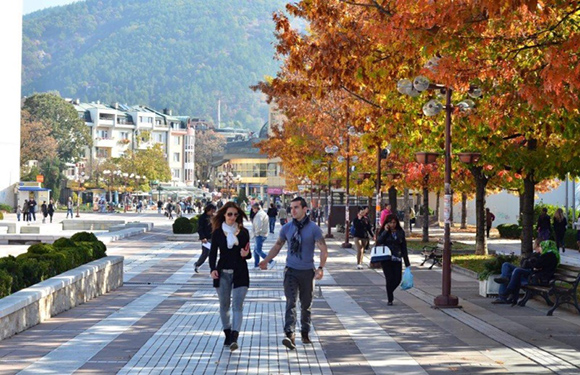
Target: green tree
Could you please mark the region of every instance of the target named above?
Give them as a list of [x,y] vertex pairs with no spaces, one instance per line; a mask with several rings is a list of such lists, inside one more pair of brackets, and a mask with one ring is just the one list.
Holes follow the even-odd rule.
[[118,162],[120,169],[127,173],[132,173],[138,175],[147,177],[148,180],[169,181],[171,178],[171,172],[163,150],[161,144],[155,144],[153,147],[132,152],[128,152],[125,156],[121,157]]
[[205,181],[209,178],[209,168],[213,158],[215,155],[223,153],[224,147],[226,143],[225,138],[211,130],[205,130],[203,131],[196,131],[196,144],[195,167],[196,174],[198,179]]

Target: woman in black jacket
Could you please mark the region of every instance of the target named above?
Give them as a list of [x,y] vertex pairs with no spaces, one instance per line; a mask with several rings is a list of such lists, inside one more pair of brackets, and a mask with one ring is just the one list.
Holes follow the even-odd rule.
[[393,305],[393,291],[400,285],[402,277],[402,262],[404,259],[405,267],[410,267],[410,262],[408,256],[407,245],[404,231],[400,225],[398,218],[395,214],[390,214],[383,223],[379,231],[376,243],[377,246],[383,245],[388,247],[391,251],[392,259],[381,262],[386,281],[386,288],[388,300],[388,305]]
[[[248,218],[240,207],[233,202],[226,202],[212,219],[212,235],[209,262],[211,270],[211,276],[214,280],[214,287],[216,287],[220,303],[220,315],[225,335],[224,345],[229,347],[232,352],[239,347],[237,342],[243,318],[243,304],[249,285],[249,275],[247,260],[251,258],[250,246],[249,242],[250,238],[248,230],[243,227],[243,220]],[[233,316],[230,321],[230,307],[232,303]],[[219,262],[217,260],[219,250]]]
[[209,203],[204,209],[204,213],[199,216],[198,223],[198,230],[199,238],[202,243],[201,250],[202,250],[200,255],[194,266],[194,270],[197,274],[199,271],[199,267],[201,267],[209,255],[209,251],[211,243],[212,229],[211,220],[217,208],[213,203]]
[[361,206],[356,217],[354,218],[353,223],[353,240],[357,253],[357,269],[363,269],[362,263],[364,252],[369,243],[369,238],[373,236],[372,228],[369,220],[366,216],[368,212],[368,206]]

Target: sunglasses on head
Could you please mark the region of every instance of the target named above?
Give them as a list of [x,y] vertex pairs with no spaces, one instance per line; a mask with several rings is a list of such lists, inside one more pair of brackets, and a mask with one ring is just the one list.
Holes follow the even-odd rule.
[[229,217],[234,216],[236,217],[239,216],[239,213],[235,212],[237,213],[232,212],[228,212],[225,214]]

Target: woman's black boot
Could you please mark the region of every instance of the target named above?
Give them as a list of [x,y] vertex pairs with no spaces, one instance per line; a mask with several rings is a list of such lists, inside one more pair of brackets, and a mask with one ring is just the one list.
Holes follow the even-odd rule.
[[231,342],[230,349],[232,352],[239,348],[239,346],[237,342],[238,340],[239,332],[237,331],[232,331],[231,334]]
[[224,332],[225,335],[224,346],[230,346],[232,342],[232,333],[231,329],[225,329]]

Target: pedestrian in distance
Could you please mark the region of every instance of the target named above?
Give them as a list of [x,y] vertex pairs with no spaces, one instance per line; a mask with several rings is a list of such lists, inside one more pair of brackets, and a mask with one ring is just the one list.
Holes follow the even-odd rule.
[[554,214],[553,223],[554,232],[555,236],[556,244],[558,251],[561,247],[562,252],[565,252],[565,247],[564,240],[565,234],[568,224],[566,217],[564,215],[562,208],[558,208]]
[[288,213],[286,208],[284,207],[283,207],[279,209],[278,214],[278,218],[280,221],[280,225],[282,226],[286,224],[288,219]]
[[267,215],[269,219],[269,229],[270,233],[274,234],[275,225],[278,214],[278,210],[275,206],[274,203],[271,203],[269,208],[267,212]]
[[[252,221],[252,225],[255,244],[254,249],[254,268],[257,269],[259,265],[260,257],[263,259],[267,256],[262,249],[263,249],[263,243],[266,241],[270,226],[269,223],[269,218],[265,211],[261,207],[258,202],[252,205],[252,210],[254,214]],[[270,269],[274,264],[273,260],[269,263]]]
[[410,267],[405,233],[400,224],[397,215],[393,214],[386,217],[384,224],[380,227],[377,237],[376,246],[387,246],[391,251],[392,259],[383,261],[381,263],[386,282],[386,289],[388,301],[388,305],[393,305],[394,295],[394,290],[400,285],[402,277],[402,261],[404,261],[406,267]]
[[543,207],[545,208],[542,208],[542,212],[538,218],[537,226],[538,236],[537,238],[541,241],[540,242],[544,241],[549,240],[550,236],[551,228],[551,222],[550,217],[547,213],[547,208]]
[[382,227],[387,217],[392,214],[391,207],[391,205],[387,203],[386,205],[385,203],[384,209],[381,211],[380,216],[380,220],[379,224],[381,228]]
[[32,220],[36,221],[36,214],[35,216],[37,203],[34,198],[34,197],[29,200],[29,221],[33,221]]
[[[243,318],[243,304],[250,283],[247,259],[251,259],[249,231],[243,226],[243,221],[247,216],[236,203],[230,201],[224,204],[212,219],[212,234],[209,261],[213,283],[216,288],[220,303],[220,316],[225,337],[224,346],[228,346],[232,352],[239,348],[238,340]],[[230,305],[233,314],[230,318]],[[219,262],[217,260],[219,251]]]
[[70,217],[72,220],[73,216],[73,204],[72,197],[69,197],[67,203],[67,211],[66,218],[68,219],[70,213]]
[[20,205],[17,205],[16,213],[17,217],[17,221],[20,221],[21,217],[22,210]]
[[194,270],[197,274],[200,268],[208,257],[211,245],[211,241],[212,231],[211,221],[217,209],[215,205],[211,203],[205,206],[204,212],[200,216],[198,220],[198,230],[199,238],[202,243],[201,249],[201,253],[197,261],[196,261]]
[[489,208],[487,208],[485,209],[486,213],[486,234],[488,239],[490,236],[490,230],[492,226],[492,223],[495,219],[495,215],[491,212]]
[[[328,250],[321,230],[306,214],[308,209],[306,201],[301,197],[296,197],[291,202],[290,207],[293,221],[282,227],[277,241],[271,249],[268,256],[258,264],[262,270],[266,269],[269,262],[278,255],[285,243],[288,243],[288,250],[286,260],[286,266],[284,274],[284,289],[286,300],[286,307],[284,329],[285,336],[281,344],[291,350],[296,349],[295,338],[295,333],[297,317],[296,306],[299,297],[301,309],[301,335],[303,344],[311,344],[309,333],[311,329],[311,309],[314,291],[314,280],[322,279],[328,255]],[[315,246],[317,245],[320,251],[320,260],[318,268],[315,267],[314,260]]]
[[29,205],[28,200],[24,200],[23,206],[22,209],[23,217],[23,221],[27,223],[28,225],[29,219]]
[[157,203],[158,213],[158,214],[162,214],[161,213],[163,206],[163,202],[160,198]]
[[47,207],[47,211],[50,218],[50,223],[52,223],[53,217],[55,211],[55,207],[54,202],[51,198]]
[[363,260],[364,252],[369,243],[371,237],[373,237],[372,227],[368,218],[366,215],[368,212],[368,206],[360,206],[357,215],[354,219],[352,223],[352,230],[353,240],[357,254],[356,260],[357,262],[357,269],[363,269],[362,260]]
[[42,204],[41,206],[41,210],[43,217],[42,224],[46,223],[46,219],[48,216],[48,207],[45,200]]

